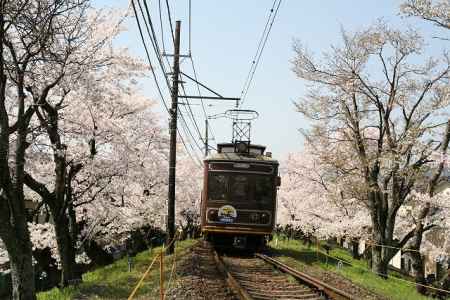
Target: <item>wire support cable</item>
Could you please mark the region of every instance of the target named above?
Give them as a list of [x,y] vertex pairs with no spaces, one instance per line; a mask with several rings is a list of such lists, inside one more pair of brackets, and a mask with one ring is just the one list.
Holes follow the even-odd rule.
[[266,23],[261,37],[258,44],[257,50],[254,56],[248,73],[241,92],[241,99],[239,107],[242,107],[253,80],[255,73],[260,61],[267,42],[276,17],[281,4],[282,0],[274,0],[274,2],[271,9]]
[[333,259],[339,262],[343,265],[345,264],[354,268],[359,269],[366,272],[375,274],[376,275],[385,277],[391,279],[404,282],[413,285],[418,286],[416,285],[421,286],[430,289],[443,292],[450,294],[450,290],[443,289],[432,286],[419,283],[404,279],[389,275],[380,273],[360,266],[354,265],[338,257],[331,255],[328,254],[322,251],[317,246],[317,252],[325,256],[326,257]]
[[[201,168],[201,164],[200,161],[196,155],[194,156],[189,149],[182,135],[180,130],[178,130],[178,135],[183,146],[186,152],[189,157],[194,163],[197,166]],[[192,145],[190,144],[189,144],[193,152],[194,154],[195,152],[195,151]],[[187,137],[187,134],[186,135]]]
[[192,132],[189,127],[184,116],[184,115],[180,109],[179,111],[180,119],[182,122],[182,126],[184,126],[184,131],[188,133],[195,145],[200,151],[201,153],[202,149],[201,147],[198,143]]
[[[191,63],[195,81],[196,81],[197,91],[200,97],[202,96],[202,95],[197,74],[194,61],[192,56],[191,54],[190,59]],[[203,112],[205,119],[207,119],[209,118],[206,110],[205,107],[203,99],[200,99],[201,104]],[[215,141],[215,135],[210,125],[208,125],[208,127],[210,130],[210,132],[213,140],[214,139]]]
[[[193,137],[192,133],[187,126],[185,122],[185,120],[182,114],[180,114],[180,118],[183,122],[182,124],[181,122],[181,127],[185,134],[187,142],[184,140],[180,131],[179,134],[180,138],[185,148],[187,153],[193,161],[197,166],[201,167],[201,160],[198,156],[196,150],[192,144],[189,139],[189,135],[194,143],[194,144],[201,153],[201,148],[198,144]],[[191,150],[186,146],[188,145],[190,146]]]
[[[203,138],[196,120],[192,110],[191,105],[188,99],[186,97],[186,102],[184,106],[185,107],[189,118],[194,127],[194,128],[198,135],[202,143],[204,143],[204,138]],[[182,86],[183,94],[186,95],[184,84],[182,84]]]

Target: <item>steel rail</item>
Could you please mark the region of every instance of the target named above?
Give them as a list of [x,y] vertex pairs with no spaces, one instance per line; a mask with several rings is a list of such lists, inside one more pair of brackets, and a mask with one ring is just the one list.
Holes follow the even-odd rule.
[[298,280],[316,288],[321,291],[331,299],[341,299],[356,300],[356,298],[349,294],[341,290],[327,284],[309,275],[294,269],[266,255],[262,254],[255,254],[255,256],[274,266],[280,270],[292,276]]
[[214,249],[214,258],[217,266],[219,270],[226,278],[226,280],[231,289],[241,298],[239,299],[248,300],[253,300],[253,296],[252,298],[247,292],[232,275],[227,268],[218,254]]

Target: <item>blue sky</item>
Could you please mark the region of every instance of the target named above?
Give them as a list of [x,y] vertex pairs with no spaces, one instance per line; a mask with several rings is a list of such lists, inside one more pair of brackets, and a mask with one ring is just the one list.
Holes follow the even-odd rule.
[[[409,26],[416,26],[428,37],[442,33],[436,28],[417,19],[399,17],[399,1],[387,0],[369,1],[329,0],[315,1],[283,0],[266,47],[247,96],[245,108],[257,110],[261,116],[253,123],[252,134],[253,142],[266,145],[275,157],[282,158],[286,153],[300,150],[302,146],[302,139],[299,129],[309,126],[295,110],[293,102],[305,94],[305,83],[295,77],[291,69],[290,61],[293,57],[292,43],[294,39],[299,39],[318,55],[330,48],[331,44],[339,45],[341,28],[351,31],[367,26],[381,18],[393,25],[401,28]],[[214,0],[192,0],[192,25],[191,29],[192,51],[199,80],[223,95],[229,97],[239,97],[255,51],[273,1],[269,0],[222,1]],[[181,41],[182,53],[188,54],[188,0],[170,0],[173,21],[182,20]],[[116,42],[121,46],[128,47],[134,55],[145,57],[134,20],[129,20],[129,31],[122,34]],[[216,140],[210,143],[231,141],[231,121],[227,119],[211,120],[212,129]],[[209,101],[206,108],[209,115],[220,113],[232,107],[232,102]],[[126,8],[129,0],[95,0],[93,4],[97,7],[111,7]],[[148,78],[142,82],[143,91],[148,97],[159,100],[158,94],[152,79]],[[202,134],[204,129],[204,116],[200,105],[193,105],[192,108]],[[440,53],[446,45],[441,41],[430,39],[429,53]],[[148,1],[153,20],[159,29],[158,1]],[[166,46],[170,45],[167,16],[163,15],[165,30]],[[186,74],[193,74],[189,61],[185,60],[180,67]],[[187,81],[186,85],[188,94],[196,94],[195,85]],[[167,114],[160,107],[165,123]],[[198,142],[199,138],[194,129],[191,129]],[[191,103],[198,104],[199,100],[192,100]],[[167,100],[170,94],[165,90]]]

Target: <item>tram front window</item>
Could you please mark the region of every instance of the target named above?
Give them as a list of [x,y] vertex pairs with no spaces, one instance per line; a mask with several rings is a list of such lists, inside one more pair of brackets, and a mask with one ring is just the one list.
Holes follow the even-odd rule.
[[260,202],[267,202],[271,200],[272,196],[273,186],[271,177],[267,176],[263,176],[257,175],[256,177],[255,175],[254,195],[255,201]]
[[208,200],[215,201],[220,201],[224,200],[232,202],[270,202],[272,199],[274,186],[273,185],[273,177],[265,175],[249,174],[230,174],[210,173],[208,181]]
[[226,200],[227,198],[228,176],[224,174],[210,174],[208,182],[208,188],[209,200]]
[[231,189],[231,197],[232,201],[241,202],[250,200],[249,197],[249,177],[247,176],[242,175],[238,175],[233,177],[232,176]]

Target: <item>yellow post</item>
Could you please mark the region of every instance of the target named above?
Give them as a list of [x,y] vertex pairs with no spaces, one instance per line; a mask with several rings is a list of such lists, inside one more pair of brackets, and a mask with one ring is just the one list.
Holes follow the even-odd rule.
[[173,275],[175,278],[176,274],[176,257],[177,243],[177,239],[174,244],[174,253],[173,257],[174,255],[173,260]]
[[160,299],[163,300],[164,300],[164,251],[162,251],[160,257]]

